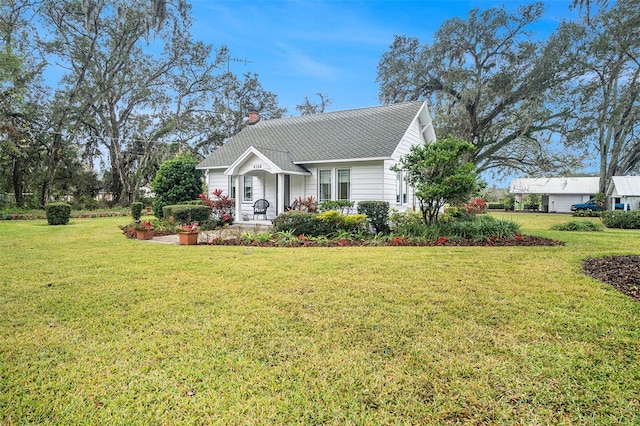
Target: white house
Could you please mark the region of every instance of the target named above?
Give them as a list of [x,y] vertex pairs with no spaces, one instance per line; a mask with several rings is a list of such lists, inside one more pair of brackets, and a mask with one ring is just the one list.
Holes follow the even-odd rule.
[[[570,212],[571,204],[584,203],[596,195],[599,191],[599,177],[561,177],[559,178],[524,178],[514,179],[510,186],[510,192],[516,196],[516,201],[521,200],[528,194],[538,194],[542,196],[542,210],[546,212]],[[633,210],[640,208],[640,176],[613,176],[611,182],[611,186],[608,192],[610,196],[608,202],[610,209],[614,209],[615,205],[621,203]]]
[[632,211],[640,208],[640,176],[613,176],[610,185],[612,186],[608,192],[611,194],[611,203],[622,203],[629,206]]
[[236,220],[253,217],[253,204],[260,199],[266,199],[269,203],[267,218],[272,219],[292,204],[295,199],[312,196],[319,202],[327,200],[347,200],[355,202],[366,200],[381,200],[402,211],[414,207],[413,190],[406,184],[402,172],[397,173],[390,170],[413,145],[429,143],[435,140],[435,133],[427,106],[421,101],[405,103],[272,120],[260,120],[256,111],[250,111],[248,125],[235,136],[199,164],[197,168],[204,170],[210,194],[217,188],[236,200]]
[[573,204],[582,203],[587,201],[599,191],[599,177],[558,177],[556,178],[523,178],[515,179],[511,182],[509,193],[516,195],[516,201],[521,203],[524,196],[531,194],[537,194],[542,196],[541,210],[544,212],[571,212],[570,207]]

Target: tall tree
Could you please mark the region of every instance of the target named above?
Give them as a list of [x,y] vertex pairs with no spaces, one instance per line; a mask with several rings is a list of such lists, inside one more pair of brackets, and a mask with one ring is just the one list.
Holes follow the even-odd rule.
[[216,61],[210,62],[211,47],[193,41],[188,31],[190,23],[186,15],[165,10],[161,18],[172,25],[156,23],[149,36],[149,20],[148,1],[93,0],[80,3],[76,1],[50,4],[45,14],[56,30],[53,40],[48,43],[49,51],[66,64],[73,64],[66,77],[74,85],[65,87],[61,110],[68,113],[60,117],[60,128],[63,122],[74,131],[84,131],[88,148],[108,152],[108,165],[111,170],[113,192],[115,201],[127,204],[135,200],[145,170],[153,155],[155,145],[164,138],[175,137],[177,131],[199,105],[204,104],[215,87]]
[[23,207],[25,203],[23,194],[34,189],[29,187],[28,177],[34,176],[40,167],[41,146],[37,131],[40,124],[38,120],[46,103],[46,97],[42,97],[41,75],[45,60],[36,55],[28,33],[35,30],[24,14],[32,5],[28,1],[4,0],[0,9],[0,172],[4,184],[0,186],[0,193],[12,187],[17,206]]
[[577,50],[581,52],[580,61],[584,74],[578,81],[572,94],[576,106],[573,120],[568,122],[571,147],[583,147],[590,145],[597,152],[599,163],[600,191],[604,193],[608,189],[612,177],[616,175],[625,175],[640,172],[640,65],[640,0],[626,0],[585,20],[581,40]]
[[517,13],[508,13],[505,9],[471,10],[466,20],[455,18],[447,21],[438,29],[431,44],[422,44],[414,37],[396,36],[390,50],[384,53],[379,63],[377,80],[381,86],[380,99],[387,103],[427,98],[431,101],[438,133],[444,135],[450,134],[473,144],[475,149],[470,158],[477,164],[479,172],[490,170],[495,171],[516,170],[528,173],[538,173],[557,169],[563,166],[573,167],[579,158],[569,159],[567,154],[552,148],[554,123],[565,115],[565,111],[554,108],[549,103],[562,84],[574,77],[575,70],[567,53],[569,42],[565,35],[554,36],[546,43],[532,41],[529,27],[541,18],[544,10],[541,2],[518,8]]

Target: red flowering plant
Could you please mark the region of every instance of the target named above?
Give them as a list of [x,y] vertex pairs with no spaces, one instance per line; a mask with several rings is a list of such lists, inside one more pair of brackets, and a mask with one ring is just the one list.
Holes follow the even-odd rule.
[[155,229],[154,228],[153,224],[149,221],[137,221],[134,227],[135,231],[152,231]]
[[194,222],[191,224],[184,224],[180,226],[179,231],[180,232],[196,233],[199,232],[199,224],[198,222]]
[[291,208],[293,210],[301,211],[305,211],[313,213],[318,213],[318,204],[313,196],[309,196],[305,198],[299,197],[295,199],[293,204]]
[[408,244],[408,241],[406,237],[395,237],[393,240],[393,245],[398,246],[404,246]]
[[208,206],[212,209],[212,219],[216,221],[216,225],[221,226],[233,224],[234,218],[233,214],[235,207],[235,201],[227,196],[223,195],[223,191],[220,189],[215,189],[212,194],[216,198],[212,200],[206,194],[200,194],[198,197]]
[[467,213],[473,216],[480,213],[484,213],[486,206],[486,202],[480,198],[474,197],[465,204],[465,208]]

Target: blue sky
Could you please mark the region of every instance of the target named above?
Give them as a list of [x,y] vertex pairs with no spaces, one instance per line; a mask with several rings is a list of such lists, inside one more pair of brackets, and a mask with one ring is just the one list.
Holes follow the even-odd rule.
[[[313,101],[317,101],[316,92],[322,92],[334,100],[327,110],[333,111],[379,105],[376,72],[378,60],[393,40],[394,34],[418,37],[421,42],[429,42],[442,23],[452,17],[466,17],[471,8],[485,9],[504,6],[509,10],[514,10],[520,5],[530,3],[518,0],[389,1],[385,0],[278,1],[192,0],[192,10],[195,21],[193,31],[194,37],[218,48],[222,45],[228,46],[231,57],[248,60],[252,63],[230,62],[231,71],[237,74],[256,72],[264,88],[278,95],[280,105],[287,108],[289,116],[299,115],[295,108],[307,96]],[[575,12],[569,11],[569,1],[546,1],[547,10],[542,21],[535,28],[536,36],[545,37],[552,32],[562,19],[573,19]]]

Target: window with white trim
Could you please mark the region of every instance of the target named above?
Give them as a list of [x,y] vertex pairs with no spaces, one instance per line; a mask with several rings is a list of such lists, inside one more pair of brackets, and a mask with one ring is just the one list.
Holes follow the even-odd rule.
[[243,195],[243,201],[252,201],[253,197],[253,177],[251,176],[244,176]]
[[338,183],[337,198],[339,200],[350,200],[350,169],[337,169],[337,185]]
[[228,193],[230,194],[230,198],[232,199],[236,199],[236,176],[230,176],[229,183],[229,189]]
[[408,185],[405,174],[403,170],[399,170],[396,174],[396,203],[399,205],[408,203],[407,202]]
[[318,199],[320,202],[328,200],[331,200],[331,178],[332,170],[318,170]]

